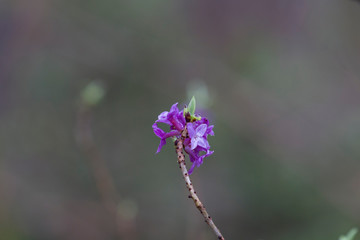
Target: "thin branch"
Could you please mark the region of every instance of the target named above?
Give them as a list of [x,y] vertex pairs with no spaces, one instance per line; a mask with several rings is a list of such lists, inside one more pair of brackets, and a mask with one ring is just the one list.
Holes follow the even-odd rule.
[[120,240],[121,239],[136,239],[135,228],[135,224],[133,220],[125,219],[121,216],[117,206],[119,201],[119,197],[115,187],[113,179],[107,166],[105,160],[101,155],[94,140],[91,126],[92,112],[90,107],[82,105],[79,109],[77,119],[77,140],[79,145],[83,150],[89,161],[90,166],[93,173],[96,185],[104,206],[111,216],[116,219],[116,232]]
[[224,240],[224,238],[221,233],[219,229],[217,228],[212,219],[206,210],[203,204],[200,200],[195,191],[190,178],[186,167],[185,158],[183,151],[184,147],[183,142],[187,135],[187,131],[186,126],[184,130],[183,130],[181,138],[177,139],[175,142],[176,151],[178,159],[179,166],[186,184],[186,186],[190,193],[189,198],[192,198],[197,208],[203,216],[206,222],[214,232],[218,238],[219,239]]

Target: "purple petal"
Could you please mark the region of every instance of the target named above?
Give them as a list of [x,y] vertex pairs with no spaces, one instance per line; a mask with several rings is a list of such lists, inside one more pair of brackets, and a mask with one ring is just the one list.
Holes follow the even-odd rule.
[[196,152],[196,153],[198,156],[201,151],[206,152],[210,150],[206,148],[204,148],[198,145],[193,151]]
[[188,125],[187,123],[188,134],[189,132],[189,137],[192,138],[194,137],[196,133],[194,128],[193,124],[189,123]]
[[200,137],[204,136],[205,133],[207,129],[207,125],[206,124],[202,124],[196,128],[196,135]]
[[164,119],[162,119],[154,121],[157,123],[164,123],[171,126],[171,122],[166,119],[162,120]]
[[209,156],[213,154],[214,152],[215,151],[210,151],[208,150],[206,154],[202,156],[204,156],[204,158]]
[[198,139],[194,138],[192,139],[191,140],[191,148],[192,150],[196,148],[198,144]]
[[158,138],[163,138],[163,137],[165,134],[165,132],[161,129],[158,127],[156,123],[155,122],[152,126],[154,132],[156,136],[160,137]]
[[178,119],[174,118],[173,118],[171,119],[170,120],[171,124],[173,124],[174,128],[179,131],[182,131],[184,127],[183,123],[182,125],[181,123]]
[[185,126],[186,122],[183,112],[183,110],[179,112],[177,116],[178,120],[182,123],[181,124]]
[[180,131],[184,128],[184,124],[182,124],[183,120],[181,118],[180,119],[178,114],[179,112],[176,106],[174,108],[174,105],[178,105],[176,104],[178,103],[174,104],[171,110],[167,116],[167,120],[169,121],[171,126],[176,129]]
[[200,167],[200,166],[203,162],[203,156],[198,157],[193,163],[192,166],[189,170],[189,172],[188,170],[189,174],[192,174],[195,167],[196,165],[196,167]]
[[168,114],[170,114],[166,111],[163,112],[159,115],[157,120],[154,122],[158,123],[159,122],[164,123],[170,125],[171,125],[170,121],[168,119]]
[[170,110],[170,112],[175,113],[173,112],[178,113],[179,111],[178,106],[177,108],[178,103],[174,103],[176,104],[173,104]]
[[161,139],[160,143],[157,150],[156,154],[160,152],[163,145],[164,146],[166,144],[166,140],[165,139]]
[[191,139],[187,138],[184,140],[185,149],[185,151],[187,147],[188,148],[190,149],[189,145],[191,145],[190,140]]
[[[196,149],[192,150],[188,147],[190,146],[185,146],[185,151],[189,154],[190,160],[192,163],[193,161],[192,167],[188,170],[189,174],[191,174],[193,171],[195,167],[200,167],[203,162],[203,159],[206,157],[211,155],[215,151],[210,151],[199,146]],[[205,151],[207,153],[199,157],[199,152],[201,151]]]
[[209,156],[213,154],[215,152],[213,151],[209,151],[208,149],[207,153],[201,156],[200,155],[199,162],[201,162],[202,165],[202,163],[204,158]]
[[197,167],[200,167],[203,162],[203,158],[205,157],[200,156],[202,157],[198,157],[200,158],[195,162]]
[[198,154],[199,152],[195,150],[191,150],[191,148],[189,146],[185,146],[185,150],[189,155],[191,162],[193,162],[198,158]]
[[176,130],[173,130],[169,132],[164,134],[163,138],[167,138],[180,135],[180,132]]
[[191,175],[196,165],[196,162],[194,162],[191,167],[188,171],[189,175]]
[[201,120],[197,121],[196,120],[197,126],[198,126],[202,124],[206,124],[208,127],[209,123],[208,119],[207,119],[204,117],[202,117]]
[[198,138],[197,141],[197,145],[198,145],[206,149],[209,149],[210,147],[208,141],[202,137],[200,138]]
[[213,129],[214,125],[212,125],[208,127],[206,133],[207,134],[212,135],[210,136],[214,136],[214,132]]
[[167,116],[169,112],[167,111],[165,111],[161,113],[158,117],[159,120],[167,119]]

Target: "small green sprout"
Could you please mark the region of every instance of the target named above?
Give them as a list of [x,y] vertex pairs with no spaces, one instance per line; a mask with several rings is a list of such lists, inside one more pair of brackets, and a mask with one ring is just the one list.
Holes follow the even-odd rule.
[[201,117],[195,115],[196,103],[195,97],[193,96],[190,101],[188,106],[184,108],[184,116],[189,122],[193,122],[199,120],[201,120]]

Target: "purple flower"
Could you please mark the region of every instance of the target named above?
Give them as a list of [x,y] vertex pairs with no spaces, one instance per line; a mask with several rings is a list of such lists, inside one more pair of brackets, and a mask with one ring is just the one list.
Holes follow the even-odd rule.
[[[189,170],[189,174],[191,174],[195,167],[199,167],[203,162],[204,158],[211,155],[215,151],[210,151],[210,146],[207,139],[207,135],[214,135],[213,129],[214,125],[209,125],[209,120],[194,114],[194,105],[191,114],[186,107],[184,111],[179,111],[178,106],[177,108],[178,103],[175,103],[171,108],[169,112],[167,111],[162,112],[158,117],[158,118],[152,126],[154,132],[156,136],[160,137],[160,143],[156,153],[159,153],[164,145],[166,144],[166,139],[171,137],[181,139],[181,135],[186,126],[188,132],[188,136],[183,140],[184,150],[189,156],[190,160],[193,164]],[[166,132],[158,127],[157,123],[163,123],[169,125],[170,131]]]
[[[170,137],[179,136],[181,135],[181,131],[184,129],[186,122],[185,124],[185,119],[183,115],[183,111],[179,111],[177,104],[179,103],[175,103],[171,108],[169,112],[167,111],[162,112],[158,117],[158,118],[152,126],[154,132],[156,136],[157,136],[161,139],[156,153],[159,153],[161,149],[166,143],[166,139]],[[164,123],[170,126],[171,131],[167,133],[163,130],[158,127],[156,123]]]
[[190,139],[191,139],[191,150],[195,149],[198,146],[202,147],[206,149],[209,149],[210,147],[205,135],[207,130],[207,126],[206,124],[202,124],[200,125],[195,129],[192,123],[189,123],[187,126]]
[[173,130],[167,133],[158,127],[156,123],[155,122],[152,126],[154,132],[156,136],[158,136],[161,140],[156,153],[159,153],[161,150],[162,146],[166,144],[166,140],[167,138],[175,136],[180,135],[180,132],[176,130]]
[[[194,163],[193,164],[191,168],[188,170],[189,174],[192,174],[193,170],[194,170],[195,166],[198,167],[203,163],[203,159],[208,156],[209,156],[215,152],[208,149],[206,149],[199,147],[198,147],[193,150],[188,146],[185,146],[185,153],[186,151],[189,155],[190,161]],[[203,155],[200,155],[200,152],[202,151],[207,152]]]
[[193,123],[195,128],[200,125],[202,124],[206,124],[207,126],[206,132],[206,136],[209,135],[214,136],[214,134],[213,129],[214,125],[210,125],[209,127],[209,123],[208,119],[203,117],[203,118],[200,119],[202,120],[196,121]]
[[161,113],[158,117],[158,120],[154,121],[157,123],[159,122],[164,123],[170,125],[171,128],[180,131],[184,128],[185,124],[185,119],[183,115],[183,111],[179,111],[178,106],[177,108],[178,103],[175,103],[171,108],[169,112],[165,111]]

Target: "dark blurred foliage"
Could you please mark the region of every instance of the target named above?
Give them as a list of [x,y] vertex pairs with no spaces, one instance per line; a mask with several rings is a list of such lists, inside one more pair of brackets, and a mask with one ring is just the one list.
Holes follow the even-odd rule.
[[[100,80],[106,87],[107,94],[101,103],[92,109],[92,122],[94,141],[111,174],[119,196],[119,212],[128,211],[136,226],[137,239],[215,239],[210,230],[187,196],[185,185],[181,178],[172,144],[168,143],[160,154],[155,154],[159,140],[152,132],[151,126],[159,113],[168,109],[174,102],[187,103],[192,91],[209,93],[211,103],[199,100],[215,125],[215,136],[209,139],[215,152],[192,176],[197,192],[226,239],[309,240],[334,240],[354,226],[360,225],[360,31],[360,5],[355,1],[264,1],[207,0],[191,1],[113,1],[4,0],[0,5],[0,239],[12,240],[67,239],[116,239],[112,229],[113,222],[104,209],[88,159],[76,142],[76,121],[81,90],[91,81]],[[197,84],[202,90],[193,89]]]

